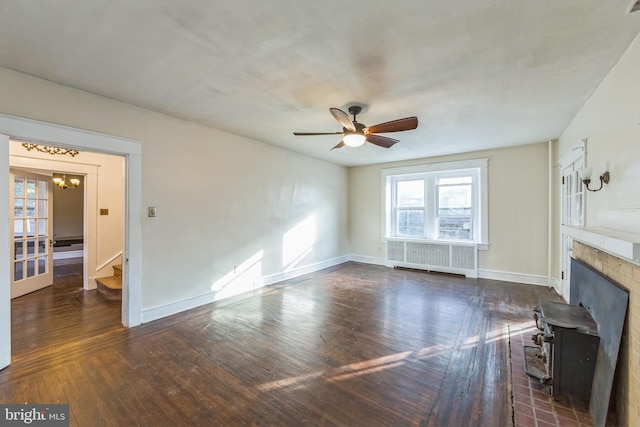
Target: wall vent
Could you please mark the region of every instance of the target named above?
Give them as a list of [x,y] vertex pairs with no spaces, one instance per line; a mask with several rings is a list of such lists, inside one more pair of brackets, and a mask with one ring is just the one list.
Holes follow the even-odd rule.
[[627,13],[631,13],[635,12],[640,11],[640,0],[634,0],[632,1]]
[[476,278],[478,267],[477,244],[434,242],[419,242],[387,239],[387,266],[393,266],[420,269],[449,273],[462,274],[468,277]]

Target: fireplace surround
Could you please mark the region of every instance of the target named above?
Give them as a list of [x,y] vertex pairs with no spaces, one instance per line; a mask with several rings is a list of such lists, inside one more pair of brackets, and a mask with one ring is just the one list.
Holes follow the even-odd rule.
[[605,277],[618,284],[629,293],[629,302],[620,345],[614,384],[612,392],[615,397],[615,410],[619,425],[636,425],[640,419],[640,368],[640,265],[625,259],[617,257],[574,238],[572,246],[572,254],[573,258],[585,264]]

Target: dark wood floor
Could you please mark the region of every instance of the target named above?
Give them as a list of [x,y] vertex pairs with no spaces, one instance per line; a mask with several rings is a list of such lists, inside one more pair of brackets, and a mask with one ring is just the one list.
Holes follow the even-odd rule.
[[87,426],[302,425],[377,426],[421,425],[426,426],[507,426],[513,424],[510,399],[507,326],[531,321],[531,310],[539,299],[559,299],[547,288],[391,269],[354,263],[349,263],[266,289],[263,294],[239,301],[212,304],[128,330],[120,326],[120,304],[104,300],[94,291],[83,291],[77,266],[60,270],[54,286],[12,301],[13,364],[0,372],[0,403],[70,403],[71,425]]

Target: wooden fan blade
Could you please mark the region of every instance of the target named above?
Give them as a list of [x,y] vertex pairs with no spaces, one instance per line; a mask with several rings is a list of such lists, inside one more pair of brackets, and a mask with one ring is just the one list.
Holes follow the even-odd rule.
[[366,136],[366,141],[367,141],[375,145],[385,148],[389,148],[398,142],[400,141],[395,139],[394,139],[383,136],[371,134],[370,134]]
[[344,146],[345,146],[345,145],[344,141],[341,141],[341,142],[332,148],[331,148],[330,152],[331,151],[335,149],[340,148]]
[[324,133],[310,132],[311,133],[305,132],[294,132],[293,134],[297,136],[304,136],[323,135],[333,135],[342,134],[345,132],[328,132]]
[[355,126],[347,113],[337,108],[330,108],[330,112],[335,119],[346,129],[350,131],[354,131],[356,130]]
[[371,126],[365,129],[364,130],[365,134],[380,133],[385,133],[403,131],[409,130],[416,129],[418,125],[418,121],[417,117],[406,117],[408,118],[399,119]]

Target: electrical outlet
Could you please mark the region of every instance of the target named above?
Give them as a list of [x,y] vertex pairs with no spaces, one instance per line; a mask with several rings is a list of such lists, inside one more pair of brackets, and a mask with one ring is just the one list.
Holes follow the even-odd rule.
[[156,207],[148,207],[148,217],[156,217]]
[[108,215],[108,209],[100,209],[100,215]]

